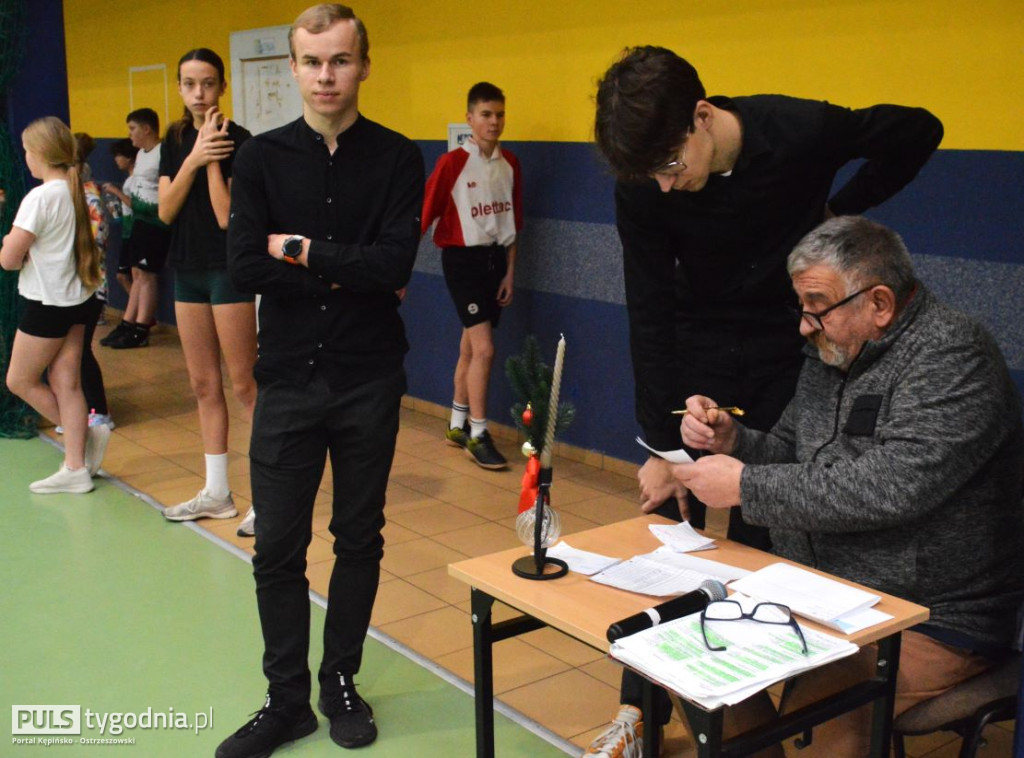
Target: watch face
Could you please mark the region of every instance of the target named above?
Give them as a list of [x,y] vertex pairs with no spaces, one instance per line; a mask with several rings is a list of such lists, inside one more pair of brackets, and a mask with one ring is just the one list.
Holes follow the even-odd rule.
[[302,238],[296,237],[292,237],[285,241],[282,247],[283,256],[290,258],[296,258],[302,253]]

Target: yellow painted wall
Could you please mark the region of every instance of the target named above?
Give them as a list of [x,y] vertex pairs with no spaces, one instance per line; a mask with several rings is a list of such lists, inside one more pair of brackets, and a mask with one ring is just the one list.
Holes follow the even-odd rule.
[[[696,64],[710,93],[739,94],[774,92],[824,99],[852,107],[887,102],[926,106],[947,125],[943,148],[1024,150],[1024,6],[1017,0],[748,0],[688,2],[677,0],[554,0],[495,0],[479,5],[487,15],[465,12],[472,5],[429,0],[357,0],[355,7],[370,29],[372,73],[360,96],[362,112],[416,139],[445,139],[445,124],[462,119],[465,92],[475,80],[489,79],[507,91],[508,115],[507,140],[584,141],[590,139],[594,82],[625,45],[658,44],[670,47]],[[172,77],[177,58],[190,47],[209,46],[229,60],[229,32],[290,23],[309,0],[175,0],[107,0],[64,0],[71,114],[74,128],[109,137],[123,134],[129,67],[165,63]],[[172,116],[180,114],[180,103],[171,89]],[[223,104],[230,113],[230,95]]]

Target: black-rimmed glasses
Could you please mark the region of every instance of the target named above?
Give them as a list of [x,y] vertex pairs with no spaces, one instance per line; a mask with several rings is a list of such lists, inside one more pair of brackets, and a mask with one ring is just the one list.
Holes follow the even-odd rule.
[[705,644],[708,650],[717,652],[726,650],[726,646],[714,646],[709,642],[705,625],[707,621],[734,621],[747,619],[766,624],[785,625],[791,626],[799,638],[804,656],[808,654],[808,650],[805,638],[789,607],[781,604],[766,602],[758,603],[749,614],[744,612],[739,602],[732,600],[720,600],[709,603],[701,612],[700,619],[701,629]]
[[879,285],[870,285],[852,294],[821,311],[815,312],[801,310],[799,312],[802,318],[807,320],[812,327],[819,331],[824,331],[823,319],[831,312],[850,302],[860,295],[865,293]]

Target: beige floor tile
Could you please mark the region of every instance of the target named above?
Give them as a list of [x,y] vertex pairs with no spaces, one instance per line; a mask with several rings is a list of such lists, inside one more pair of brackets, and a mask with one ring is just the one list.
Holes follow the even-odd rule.
[[442,533],[434,536],[434,540],[455,550],[466,553],[472,557],[481,556],[515,547],[521,544],[514,530],[497,523],[489,522],[465,528]]
[[404,577],[430,569],[445,566],[449,563],[465,559],[467,554],[452,549],[427,538],[423,538],[396,545],[385,551],[381,567],[399,577]]
[[316,533],[314,533],[307,551],[307,562],[311,563],[334,559],[333,544],[333,540],[329,536],[326,538]]
[[450,606],[391,623],[382,625],[378,629],[422,654],[432,659],[472,646],[472,630],[469,614]]
[[[499,696],[503,693],[547,678],[568,671],[570,667],[565,663],[515,639],[499,642],[493,649],[493,661],[494,693]],[[438,658],[436,662],[470,683],[474,682],[474,657],[471,647]]]
[[594,498],[566,503],[559,503],[556,499],[556,493],[552,491],[552,503],[566,511],[603,525],[637,517],[641,514],[638,501],[615,495],[604,494]]
[[385,540],[385,550],[390,546],[396,545],[420,538],[420,534],[393,522],[388,522],[385,526],[382,533]]
[[588,466],[583,466],[578,469],[576,476],[565,476],[559,477],[574,481],[592,488],[597,489],[609,494],[626,493],[632,494],[638,491],[638,483],[635,477],[629,477],[609,471],[596,470]]
[[448,532],[483,523],[486,519],[450,504],[439,502],[436,507],[422,508],[396,513],[389,516],[390,520],[399,524],[423,536],[429,536],[436,535],[442,532]]
[[448,573],[447,565],[437,568],[404,577],[406,581],[450,604],[458,604],[469,599],[470,589],[467,584],[451,577]]
[[580,642],[571,637],[551,628],[545,628],[522,635],[520,639],[543,651],[560,659],[573,666],[581,666],[605,657],[604,653]]
[[447,607],[446,602],[400,579],[380,585],[371,618],[371,624],[377,628],[386,624],[419,615],[431,611]]
[[326,598],[328,594],[331,573],[334,565],[334,559],[315,562],[307,562],[306,576],[311,590]]
[[605,724],[618,709],[618,689],[607,685],[577,670],[573,669],[505,693],[501,696],[501,700],[529,717],[539,721],[560,735],[577,735]]
[[116,433],[130,440],[139,441],[181,433],[181,427],[162,418],[156,418],[132,424],[118,425]]
[[487,519],[496,520],[516,513],[519,498],[510,491],[470,477],[455,476],[455,478],[435,480],[429,494],[438,499]]
[[623,670],[623,666],[606,656],[599,659],[578,667],[580,670],[610,686],[618,688],[620,684]]
[[204,451],[202,437],[197,433],[185,430],[175,425],[174,429],[158,436],[147,436],[138,440],[138,444],[164,455],[168,455],[179,452],[196,454],[202,456]]

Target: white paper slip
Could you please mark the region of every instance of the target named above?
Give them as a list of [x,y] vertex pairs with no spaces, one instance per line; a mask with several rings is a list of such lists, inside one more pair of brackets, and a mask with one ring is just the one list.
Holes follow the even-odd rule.
[[869,608],[852,612],[834,620],[830,626],[848,635],[893,619],[893,616],[873,608]]
[[643,447],[655,455],[672,463],[693,463],[693,460],[685,449],[681,449],[670,451],[658,451],[648,445],[638,435],[635,440]]
[[574,548],[564,541],[560,542],[547,550],[547,556],[558,558],[566,562],[570,570],[588,576],[592,575],[620,562],[620,559]]
[[697,590],[704,581],[712,579],[727,583],[751,573],[747,570],[677,552],[666,546],[662,546],[652,553],[639,555],[617,564],[591,577],[592,581],[632,592],[659,597],[677,595]]
[[691,552],[717,548],[714,539],[700,535],[689,523],[685,521],[675,525],[669,525],[655,524],[649,525],[651,532],[665,545],[678,552]]
[[776,563],[756,571],[734,584],[732,589],[763,601],[777,602],[789,606],[793,612],[840,631],[845,631],[836,620],[871,607],[881,600],[879,596],[785,563]]

